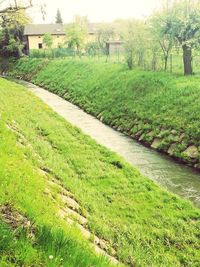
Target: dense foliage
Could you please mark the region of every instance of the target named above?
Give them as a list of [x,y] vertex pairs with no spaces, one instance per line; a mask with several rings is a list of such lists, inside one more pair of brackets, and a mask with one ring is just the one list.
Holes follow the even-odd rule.
[[162,50],[165,51],[165,58],[166,62],[169,53],[175,42],[180,46],[183,51],[184,74],[189,75],[193,73],[192,64],[192,49],[199,46],[200,36],[200,0],[194,0],[193,1],[187,0],[177,0],[175,1],[166,1],[166,3],[161,11],[157,13],[153,19],[154,20],[153,27],[158,30],[160,36],[160,40],[164,39],[168,41],[166,47],[166,43],[160,42]]
[[30,17],[26,14],[26,9],[32,6],[32,1],[24,1],[27,3],[21,3],[20,1],[14,0],[16,1],[12,1],[2,0],[4,1],[0,1],[0,56],[7,57],[18,57],[22,56],[23,51],[24,47],[23,38],[23,33],[24,25],[30,22]]
[[43,40],[43,44],[45,44],[48,49],[52,49],[51,48],[53,44],[53,39],[52,35],[51,35],[47,33],[45,35],[44,33]]
[[87,35],[87,31],[88,31],[87,27],[88,21],[87,17],[75,16],[74,19],[73,23],[66,28],[66,37],[67,41],[66,42],[69,48],[74,48],[77,52],[79,55],[81,51],[84,47],[86,43]]

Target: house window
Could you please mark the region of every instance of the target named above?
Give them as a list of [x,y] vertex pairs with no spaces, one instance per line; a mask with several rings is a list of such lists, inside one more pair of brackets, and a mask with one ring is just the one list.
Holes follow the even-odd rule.
[[38,46],[39,49],[42,49],[43,47],[42,43],[39,43]]

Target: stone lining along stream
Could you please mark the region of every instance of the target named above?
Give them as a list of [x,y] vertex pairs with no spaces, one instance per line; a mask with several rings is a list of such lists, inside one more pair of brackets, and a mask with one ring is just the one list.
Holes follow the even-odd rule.
[[120,155],[131,164],[136,167],[145,175],[149,177],[157,183],[172,192],[192,201],[197,207],[200,207],[200,173],[192,168],[179,163],[169,157],[154,150],[146,147],[134,140],[104,124],[94,117],[86,113],[78,107],[56,95],[48,91],[30,83],[23,81],[16,81],[19,83],[24,85],[32,92],[50,106],[53,110],[59,114],[72,124],[80,128],[85,133],[89,135],[99,143],[105,146]]

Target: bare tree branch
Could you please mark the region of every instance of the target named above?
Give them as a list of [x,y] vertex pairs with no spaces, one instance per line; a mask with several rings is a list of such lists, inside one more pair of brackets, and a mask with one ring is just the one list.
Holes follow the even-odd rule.
[[[29,3],[27,5],[23,6],[18,5],[17,0],[13,1],[15,2],[15,5],[14,6],[10,6],[6,7],[1,10],[0,9],[0,14],[11,13],[21,10],[25,10],[29,8],[33,7],[33,5],[32,0],[29,0]],[[1,4],[6,0],[2,0],[0,3]]]

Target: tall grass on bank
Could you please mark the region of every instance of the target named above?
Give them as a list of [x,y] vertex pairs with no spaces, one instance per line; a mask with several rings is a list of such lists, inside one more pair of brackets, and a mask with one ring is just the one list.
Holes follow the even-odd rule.
[[[22,86],[0,79],[0,94],[1,100],[0,111],[1,115],[0,126],[1,137],[0,142],[0,203],[9,202],[28,216],[39,226],[46,226],[36,235],[37,245],[30,245],[39,252],[42,262],[46,261],[45,255],[53,254],[54,259],[64,258],[65,266],[110,266],[107,262],[94,256],[78,232],[74,228],[70,230],[66,224],[57,216],[58,209],[53,201],[44,194],[46,186],[45,177],[41,175],[38,169],[45,166],[74,194],[75,198],[89,215],[89,228],[93,233],[106,240],[116,251],[118,258],[129,266],[199,266],[200,260],[199,234],[200,228],[200,212],[190,202],[183,200],[159,187],[149,179],[143,176],[135,169],[118,156],[95,142],[76,128],[72,126],[56,114],[47,106],[30,93]],[[4,125],[14,123],[27,140],[28,146],[18,146],[16,135]],[[62,245],[57,253],[58,243]],[[9,249],[3,255],[9,255]]]
[[[22,59],[17,62],[11,74],[31,81],[42,86],[68,100],[78,105],[85,110],[99,118],[104,122],[133,137],[150,146],[156,140],[156,148],[192,165],[200,168],[200,93],[199,76],[191,77],[185,77],[172,75],[164,73],[147,72],[136,70],[130,71],[123,65],[90,62],[86,60],[57,60],[49,61],[44,64],[44,61],[35,59]],[[195,157],[190,158],[185,152],[189,146],[195,146],[198,151]],[[31,72],[34,65],[35,72]]]
[[[94,252],[83,238],[80,233],[76,228],[68,226],[58,215],[59,210],[57,204],[45,193],[48,185],[47,180],[41,172],[40,168],[45,166],[45,158],[52,159],[48,154],[48,144],[42,139],[37,130],[47,119],[54,129],[54,122],[59,122],[62,126],[67,131],[68,126],[45,105],[26,91],[25,88],[16,85],[16,84],[0,79],[0,97],[1,101],[0,110],[0,267],[15,266],[32,266],[36,267],[41,266],[53,267],[70,266],[79,267],[88,266],[111,266],[106,259],[96,256]],[[7,224],[6,214],[1,214],[1,208],[8,205],[16,210],[34,224],[34,238],[29,235],[20,220],[8,210],[8,214],[10,222]],[[26,143],[22,142],[24,134],[26,134]],[[58,163],[57,167],[61,168],[65,166],[64,161],[62,166]],[[19,225],[16,225],[15,221],[19,221]]]

